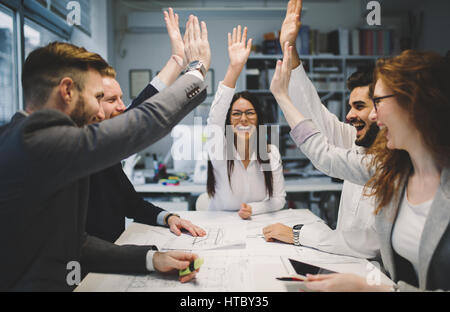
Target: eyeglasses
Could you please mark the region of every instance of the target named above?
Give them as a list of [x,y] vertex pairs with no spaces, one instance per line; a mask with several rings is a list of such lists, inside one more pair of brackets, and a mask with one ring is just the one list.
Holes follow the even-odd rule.
[[379,105],[380,101],[387,98],[394,97],[397,95],[395,94],[391,94],[393,95],[388,95],[380,97],[372,98],[372,99],[374,106],[375,111],[377,112],[377,109],[378,111],[377,105]]
[[255,110],[249,110],[245,112],[239,111],[232,111],[231,115],[231,119],[235,120],[239,120],[241,119],[243,114],[245,114],[247,118],[251,120],[256,119],[257,115]]

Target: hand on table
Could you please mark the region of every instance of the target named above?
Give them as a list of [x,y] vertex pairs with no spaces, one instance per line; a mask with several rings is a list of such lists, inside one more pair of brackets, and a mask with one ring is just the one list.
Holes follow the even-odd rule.
[[360,276],[353,274],[346,273],[342,274],[337,274],[307,275],[307,280],[304,285],[309,289],[314,291],[327,292],[365,292],[386,291],[390,291],[390,286],[386,285],[368,285],[366,279]]
[[184,38],[185,52],[187,59],[187,63],[198,60],[204,65],[206,71],[208,71],[211,63],[211,54],[210,45],[208,39],[208,34],[206,24],[203,20],[201,23],[201,29],[200,27],[198,19],[196,16],[191,15],[188,20],[186,26],[186,30]]
[[[183,270],[187,268],[191,262],[198,258],[198,255],[195,254],[173,251],[169,252],[156,252],[153,257],[153,265],[156,271],[164,273],[176,270]],[[193,279],[199,270],[198,268],[196,271],[191,273],[188,275],[179,278],[181,283],[185,283]]]
[[241,208],[238,213],[239,216],[243,219],[247,219],[251,217],[252,213],[252,208],[251,206],[244,203],[242,205],[241,203]]
[[193,224],[189,221],[184,219],[182,219],[177,216],[171,216],[168,220],[167,222],[170,229],[175,235],[180,236],[181,234],[181,230],[184,229],[188,231],[191,235],[195,237],[199,236],[201,237],[206,235],[206,232],[201,228]]
[[264,237],[267,242],[272,242],[276,240],[291,244],[294,244],[293,235],[293,231],[291,227],[284,225],[280,223],[276,223],[278,224],[273,224],[268,226],[263,229],[263,233]]

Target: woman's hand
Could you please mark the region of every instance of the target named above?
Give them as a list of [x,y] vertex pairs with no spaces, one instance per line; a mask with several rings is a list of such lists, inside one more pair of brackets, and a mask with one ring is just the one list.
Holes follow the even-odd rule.
[[233,33],[228,33],[228,49],[230,61],[223,83],[226,86],[230,88],[235,88],[239,76],[247,61],[251,50],[252,43],[252,39],[247,40],[247,27],[245,27],[241,37],[241,28],[240,24],[237,28],[233,28]]
[[245,27],[241,37],[241,27],[240,24],[237,28],[233,28],[233,33],[228,33],[228,50],[230,61],[230,66],[238,69],[242,70],[246,63],[248,59],[251,49],[252,43],[252,39],[247,40],[247,33],[248,29]]
[[386,285],[368,285],[367,281],[364,278],[354,274],[325,274],[321,275],[307,275],[307,280],[304,285],[309,289],[314,291],[327,292],[365,292],[388,291],[390,290],[390,286]]
[[170,39],[172,50],[172,55],[180,66],[184,69],[187,65],[187,59],[185,53],[185,48],[183,40],[181,34],[179,26],[179,18],[178,14],[174,14],[173,8],[169,8],[168,12],[164,10],[164,18],[166,25],[167,31]]
[[276,223],[278,224],[273,224],[266,227],[263,230],[264,237],[267,242],[272,242],[276,240],[291,244],[294,244],[293,235],[293,230],[291,227],[284,225],[280,223]]
[[251,217],[252,213],[252,208],[251,206],[244,203],[242,205],[241,203],[241,208],[238,214],[242,219],[247,219]]
[[292,51],[293,47],[291,46],[289,42],[286,42],[284,48],[284,54],[283,61],[277,61],[275,73],[273,79],[271,83],[270,89],[272,93],[277,100],[284,99],[288,98],[288,89],[291,75],[292,67]]

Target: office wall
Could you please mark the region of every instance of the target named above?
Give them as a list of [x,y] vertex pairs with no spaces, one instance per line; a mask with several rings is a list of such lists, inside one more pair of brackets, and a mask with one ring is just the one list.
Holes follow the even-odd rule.
[[[118,80],[123,88],[125,104],[131,102],[129,95],[129,69],[151,69],[154,76],[165,63],[171,54],[170,44],[166,33],[150,34],[136,34],[126,33],[126,23],[127,13],[132,10],[119,2],[115,2],[115,25],[116,29],[115,38],[115,66],[118,73]],[[209,38],[213,56],[211,68],[215,70],[215,90],[219,81],[223,79],[228,65],[227,38],[227,32],[231,31],[234,26],[241,24],[249,27],[249,37],[254,38],[254,43],[261,44],[264,32],[279,31],[284,15],[267,17],[263,20],[256,14],[252,14],[244,18],[231,15],[224,17],[205,18],[208,28]],[[349,0],[339,3],[314,3],[308,2],[306,6],[308,10],[303,19],[303,23],[325,32],[335,29],[338,25],[342,27],[357,27],[362,20],[359,0]],[[172,142],[169,136],[147,149],[151,152],[155,152],[165,156]],[[193,124],[193,113],[181,122],[187,124]],[[237,89],[243,89],[243,80],[239,79]],[[212,103],[212,97],[208,97],[206,103]],[[164,25],[163,16],[161,12],[161,25]],[[186,24],[184,19],[180,24]],[[192,13],[196,13],[194,8]]]
[[[123,89],[125,102],[130,104],[129,89],[129,69],[151,69],[154,76],[166,62],[171,53],[169,41],[166,33],[151,33],[137,34],[127,33],[127,14],[135,9],[123,5],[122,1],[113,1],[114,21],[115,32],[113,45],[110,49],[111,58],[118,72],[118,79]],[[395,1],[384,1],[382,5],[382,25],[396,28],[398,36],[407,35],[409,30],[408,19],[408,12],[417,12],[421,10],[424,12],[424,23],[421,37],[418,41],[418,48],[422,50],[434,50],[444,55],[450,48],[450,41],[442,39],[442,34],[447,32],[450,28],[450,20],[446,16],[450,9],[450,0],[436,0],[424,2],[420,0],[397,0]],[[234,16],[206,18],[213,58],[211,68],[215,69],[215,88],[224,75],[228,64],[227,44],[226,35],[235,26],[239,23],[249,27],[249,36],[253,38],[256,44],[261,44],[263,33],[280,30],[283,16],[261,17],[254,13],[243,18],[241,14]],[[331,31],[339,27],[353,28],[366,25],[362,12],[365,6],[363,0],[342,0],[340,1],[305,1],[304,6],[307,10],[303,17],[303,23],[323,32]],[[162,156],[166,154],[172,142],[170,135],[148,149],[148,151],[157,153]],[[199,1],[184,1],[182,7],[197,6],[202,5]],[[288,1],[269,1],[271,6],[284,6]],[[193,124],[193,113],[181,122],[187,124]],[[208,8],[224,4],[213,1],[207,1]],[[243,88],[243,80],[239,79],[237,86],[238,91]],[[163,17],[161,12],[160,25],[164,25]],[[249,6],[255,6],[255,1],[249,1]],[[211,103],[213,99],[209,96],[206,103]],[[241,5],[247,3],[247,1],[238,1]],[[195,8],[191,12],[196,14]],[[184,25],[185,20],[179,22]],[[169,1],[167,5],[174,4]],[[397,52],[401,47],[396,47]]]
[[82,46],[91,51],[94,51],[99,54],[107,60],[109,55],[108,50],[108,28],[113,28],[113,25],[108,26],[108,9],[110,4],[108,0],[96,0],[91,2],[91,36],[89,36],[78,28],[75,28],[71,38],[71,42],[77,45]]

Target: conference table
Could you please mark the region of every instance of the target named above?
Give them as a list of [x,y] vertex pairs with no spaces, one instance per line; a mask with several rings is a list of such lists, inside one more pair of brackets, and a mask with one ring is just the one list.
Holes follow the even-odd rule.
[[133,223],[125,230],[116,243],[120,245],[127,244],[145,245],[150,244],[157,245],[162,251],[173,250],[184,250],[198,254],[205,261],[193,281],[183,284],[179,283],[177,272],[165,273],[154,272],[143,275],[130,275],[89,273],[75,290],[77,292],[227,292],[275,292],[298,291],[304,287],[302,282],[280,281],[275,278],[289,276],[296,273],[289,264],[291,259],[341,273],[353,273],[364,277],[374,283],[394,284],[391,280],[379,270],[376,264],[364,259],[327,253],[315,249],[278,242],[266,242],[262,234],[262,229],[269,224],[282,223],[290,226],[323,221],[307,209],[284,209],[276,212],[252,216],[250,220],[242,220],[235,212],[213,211],[185,211],[179,212],[181,216],[204,228],[208,232],[204,238],[195,238],[187,234],[177,237],[166,228]]

